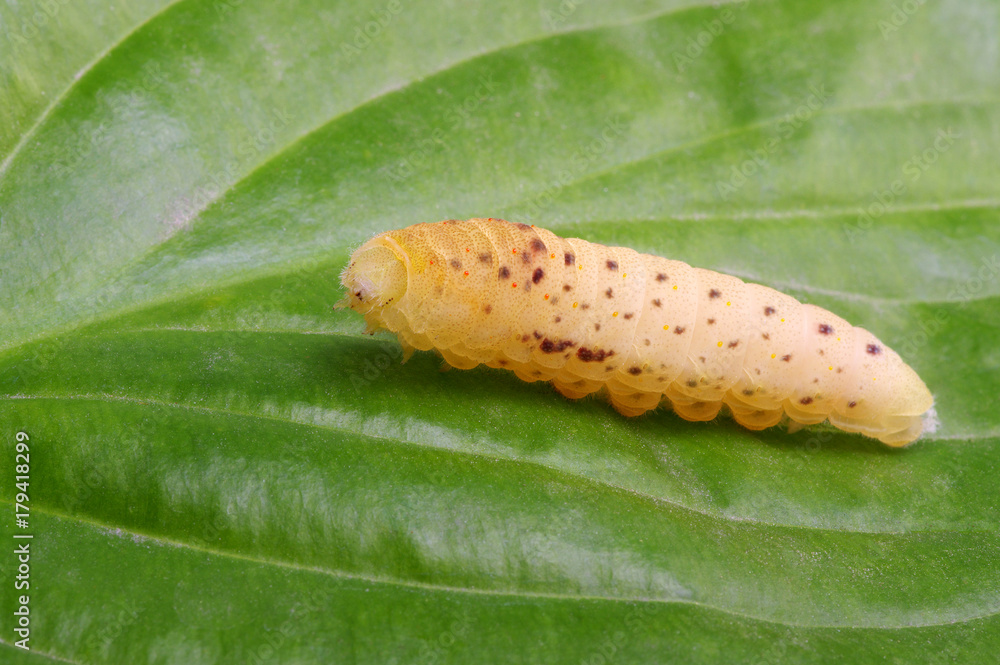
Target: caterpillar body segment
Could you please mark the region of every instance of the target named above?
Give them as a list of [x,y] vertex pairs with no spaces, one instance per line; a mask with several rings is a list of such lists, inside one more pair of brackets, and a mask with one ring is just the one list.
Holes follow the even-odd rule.
[[868,331],[853,326],[836,315],[766,287],[676,261],[572,238],[564,239],[537,227],[490,218],[416,225],[378,235],[357,249],[341,277],[348,296],[340,303],[363,314],[370,330],[387,329],[396,334],[406,351],[437,349],[449,364],[465,370],[481,364],[513,371],[524,381],[549,381],[565,396],[576,399],[605,388],[616,410],[631,417],[657,407],[665,398],[685,420],[712,420],[725,404],[737,422],[753,431],[773,426],[786,416],[796,423],[813,424],[828,420],[839,429],[868,435],[896,447],[917,439],[934,398],[914,371]]

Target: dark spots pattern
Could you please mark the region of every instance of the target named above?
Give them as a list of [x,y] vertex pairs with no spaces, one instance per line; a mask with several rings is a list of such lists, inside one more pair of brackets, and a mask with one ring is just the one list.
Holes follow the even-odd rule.
[[584,303],[580,305],[580,307],[582,310],[586,310],[590,308],[590,306],[588,303]]
[[676,326],[674,329],[674,333],[678,335],[682,334],[686,331],[685,327],[681,326]]
[[521,257],[523,263],[528,264],[532,262],[532,256],[531,252],[524,251],[520,253]]
[[774,307],[770,306],[766,306],[764,309],[764,312],[766,316],[770,316],[774,314],[776,311]]
[[606,291],[605,293],[606,297],[610,299],[611,298],[613,297],[613,292],[612,288],[609,287]]
[[781,360],[785,362],[789,362],[791,359],[791,354],[787,354],[781,357]]
[[716,319],[714,318],[710,318],[706,320],[709,325],[714,325],[716,321]]
[[667,280],[668,278],[666,274],[664,273],[658,273],[656,279],[657,282],[663,282]]
[[533,332],[533,335],[535,339],[542,339],[543,335],[538,331],[537,330]]
[[492,311],[492,307],[490,304],[486,304],[485,306],[484,304],[483,310],[486,314],[490,314]]
[[644,340],[644,345],[646,346],[650,346],[651,344],[651,340],[647,338],[645,339]]
[[544,276],[544,270],[540,267],[535,269],[532,276],[532,283],[537,284],[542,280]]
[[575,264],[575,255],[571,253],[567,252],[564,255],[565,266],[569,266]]
[[802,397],[804,398],[800,399],[800,404],[805,405],[811,404],[813,402],[813,398],[811,397]]
[[562,288],[564,292],[567,292],[571,290],[573,288],[568,284],[564,284]]
[[516,223],[517,228],[518,228],[523,231],[531,231],[531,226],[527,224],[521,223]]
[[560,316],[556,316],[554,319],[554,322],[557,323],[561,322],[561,320],[562,320]]
[[697,381],[693,379],[689,379],[686,383],[687,386],[692,388],[697,387]]
[[638,375],[642,373],[642,368],[637,366],[633,366],[628,369],[628,373],[632,375]]
[[531,241],[530,245],[532,250],[536,252],[543,252],[547,249],[544,243],[540,239],[536,238]]
[[849,408],[853,408],[857,406],[857,402],[855,401],[851,401],[847,404]]
[[878,345],[874,344],[868,344],[866,348],[866,353],[873,355],[877,355],[881,353],[882,349]]
[[828,324],[823,323],[818,325],[818,333],[825,335],[831,335],[834,331],[833,327]]
[[717,289],[712,288],[709,292],[709,297],[713,299],[721,297],[722,293]]
[[768,333],[762,333],[762,338],[765,340],[769,340],[770,338],[770,337]]
[[575,355],[582,361],[587,362],[600,362],[614,355],[615,351],[607,351],[603,349],[590,349],[586,347],[580,347]]
[[745,389],[741,392],[746,396],[750,396],[754,395],[754,390],[750,389]]
[[546,337],[541,343],[539,347],[542,352],[547,353],[554,353],[561,352],[576,345],[576,343],[570,340],[561,340],[556,342]]
[[461,268],[461,262],[457,259],[452,259],[449,261],[449,265],[456,270]]
[[626,313],[623,315],[624,319],[628,320],[632,318],[634,314],[632,313]]
[[479,254],[478,258],[481,263],[492,263],[492,258],[493,260],[492,254],[483,252]]
[[509,268],[506,266],[502,266],[498,272],[498,277],[501,279],[505,279],[509,278],[511,273]]
[[662,303],[660,299],[655,299],[651,301],[654,306],[657,307],[662,307]]
[[609,270],[613,271],[617,271],[619,266],[617,262],[612,260],[608,260],[607,262],[606,260],[606,266]]
[[601,325],[598,323],[594,323],[595,331],[599,331],[601,329]]
[[728,344],[728,348],[733,349],[731,348],[736,348],[739,344],[738,340],[734,341],[730,341]]

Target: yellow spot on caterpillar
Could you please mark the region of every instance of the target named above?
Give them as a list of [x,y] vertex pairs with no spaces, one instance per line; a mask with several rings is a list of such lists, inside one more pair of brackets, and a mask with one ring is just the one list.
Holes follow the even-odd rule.
[[726,305],[729,306],[731,306],[731,301],[727,301]]
[[550,258],[553,258],[554,259],[556,255],[554,254],[556,253],[552,253],[551,255],[550,253]]
[[673,286],[673,290],[677,290],[679,286],[675,285]]
[[723,346],[723,342],[722,341],[718,341],[720,342],[717,342],[717,346],[721,348]]
[[785,322],[785,319],[783,318],[782,317],[781,322]]
[[833,366],[829,366],[828,369],[828,370],[832,371],[833,370]]
[[664,325],[663,328],[663,330],[667,330],[669,329],[669,325]]
[[771,357],[773,360],[776,356],[776,354],[772,353],[771,356]]
[[620,312],[614,311],[612,315],[613,317],[617,317],[619,313]]
[[627,277],[627,273],[623,273],[622,275],[623,279],[626,277]]
[[577,308],[578,306],[578,302],[574,302],[572,306],[573,308]]

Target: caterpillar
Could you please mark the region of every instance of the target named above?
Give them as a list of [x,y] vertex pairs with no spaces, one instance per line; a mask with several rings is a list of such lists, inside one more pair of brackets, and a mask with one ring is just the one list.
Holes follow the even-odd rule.
[[562,394],[575,400],[605,388],[613,406],[624,416],[637,416],[668,401],[678,416],[691,421],[713,420],[725,404],[737,423],[754,431],[774,426],[786,416],[795,427],[828,421],[839,429],[872,437],[892,446],[906,445],[921,434],[924,413],[933,405],[933,397],[915,371],[871,333],[827,311],[767,287],[674,260],[572,238],[565,239],[536,226],[492,218],[419,224],[377,235],[356,250],[340,277],[347,294],[338,304],[363,314],[369,333],[383,328],[397,335],[407,359],[414,350],[436,349],[450,365],[464,370],[480,365],[511,370],[523,381],[549,381]]

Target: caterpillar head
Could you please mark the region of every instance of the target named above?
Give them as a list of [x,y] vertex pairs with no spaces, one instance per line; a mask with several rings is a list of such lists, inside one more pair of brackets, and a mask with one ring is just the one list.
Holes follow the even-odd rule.
[[348,307],[363,315],[371,331],[385,327],[383,313],[387,307],[391,307],[404,296],[408,284],[406,260],[406,253],[394,239],[385,233],[368,241],[353,253],[347,266],[341,274],[341,282],[347,291],[344,299],[337,303],[336,307]]

